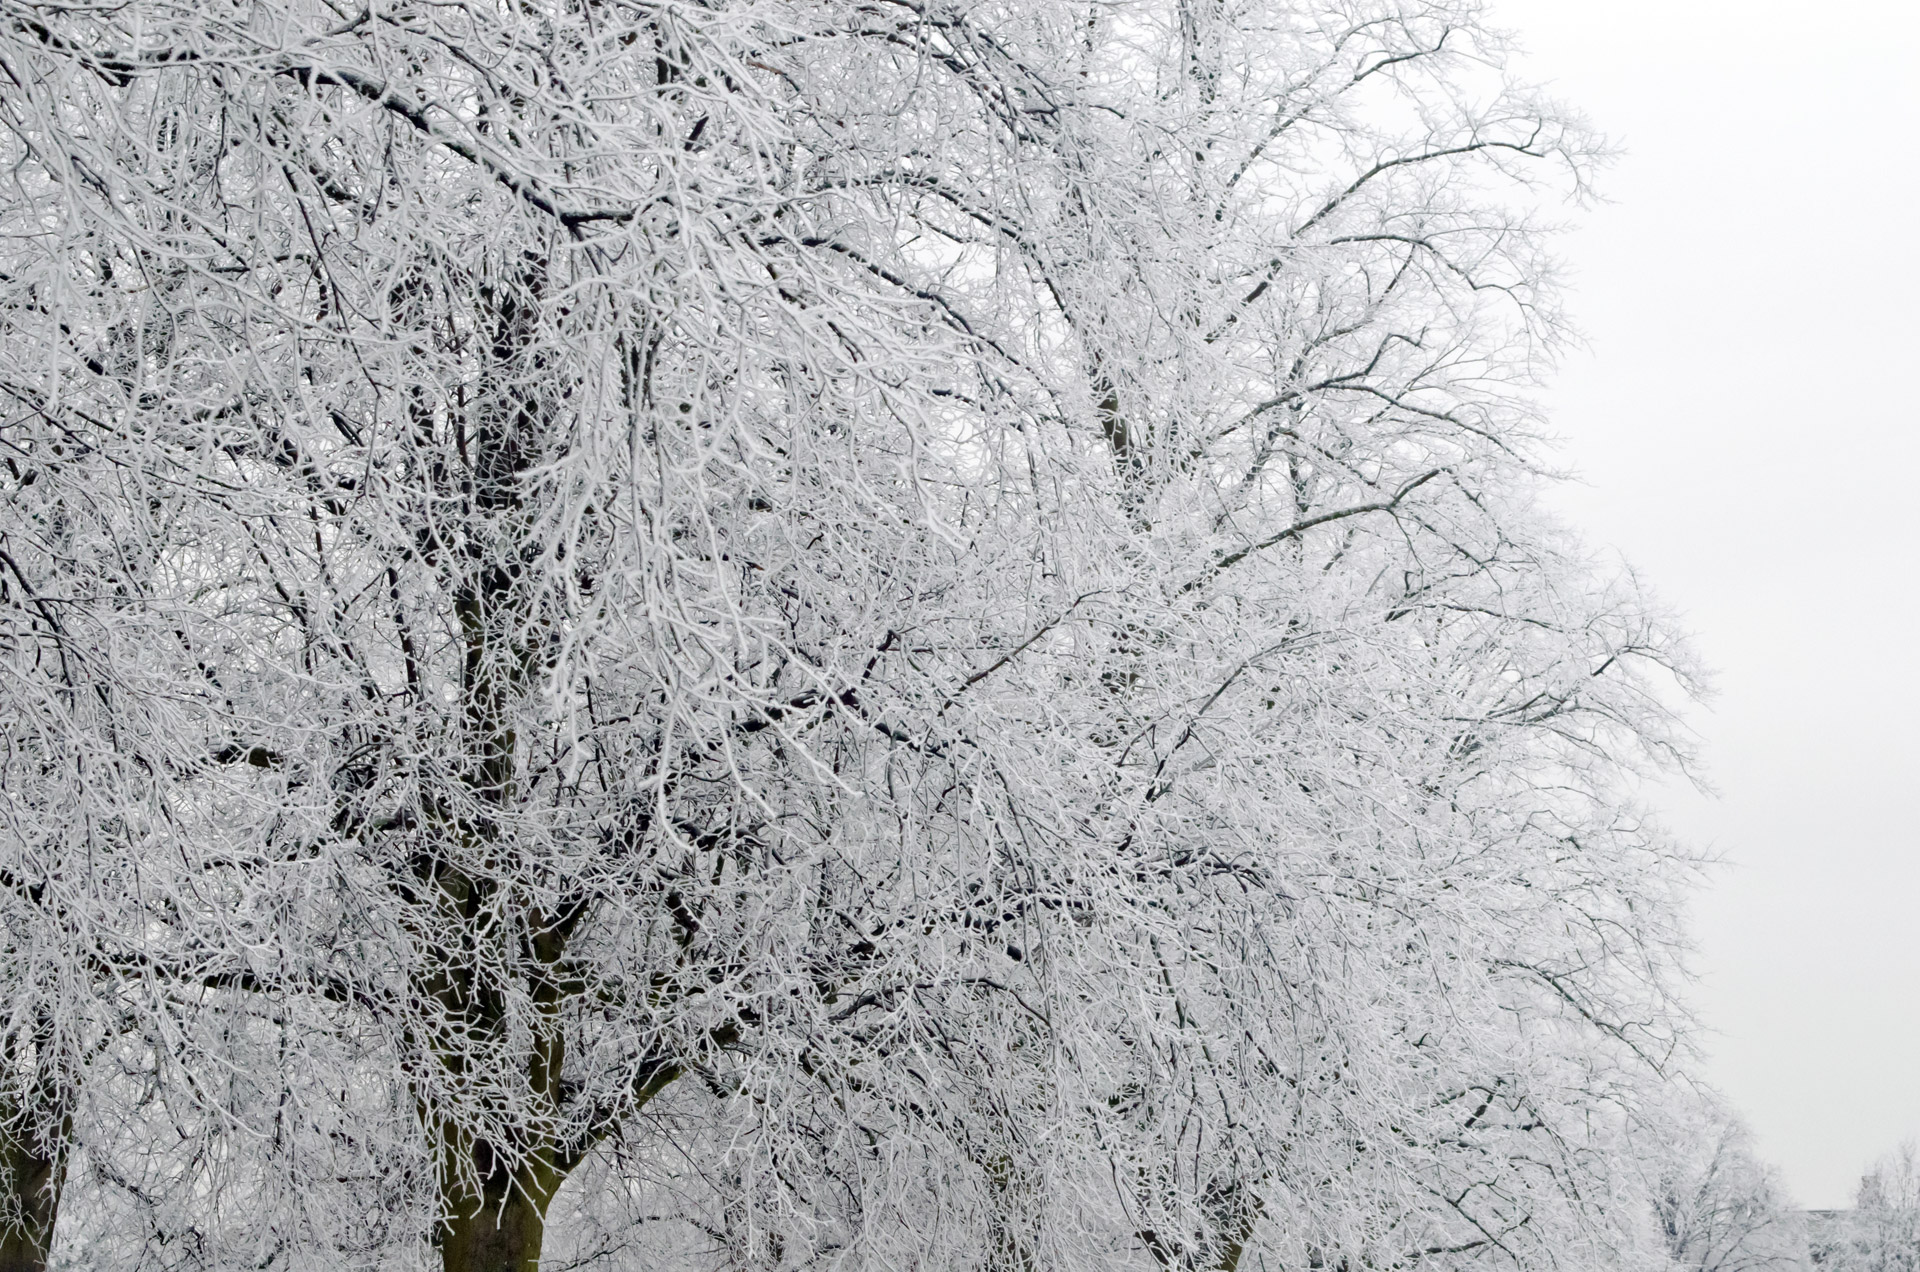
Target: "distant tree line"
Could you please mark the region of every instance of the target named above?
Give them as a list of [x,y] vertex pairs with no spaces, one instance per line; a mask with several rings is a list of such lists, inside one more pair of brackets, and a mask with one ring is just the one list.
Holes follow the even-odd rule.
[[1911,1272],[1920,1266],[1920,1148],[1908,1140],[1873,1166],[1860,1180],[1851,1210],[1813,1213],[1808,1227],[1811,1263],[1822,1272]]

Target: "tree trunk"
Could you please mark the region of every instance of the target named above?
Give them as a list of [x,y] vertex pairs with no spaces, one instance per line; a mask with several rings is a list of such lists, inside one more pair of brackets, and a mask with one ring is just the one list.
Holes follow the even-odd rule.
[[44,1272],[57,1214],[64,1163],[54,1157],[46,1156],[6,1132],[0,1132],[0,1170],[4,1171],[5,1196],[0,1201],[0,1272]]
[[545,1201],[534,1201],[521,1188],[487,1187],[482,1197],[464,1196],[450,1212],[441,1246],[443,1272],[538,1272],[544,1233]]

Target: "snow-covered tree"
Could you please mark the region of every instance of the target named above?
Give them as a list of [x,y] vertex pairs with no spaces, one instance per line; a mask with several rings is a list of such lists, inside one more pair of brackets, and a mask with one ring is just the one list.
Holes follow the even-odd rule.
[[[1576,120],[1502,76],[1503,46],[1467,0],[967,0],[64,3],[0,0],[0,293],[7,703],[30,704],[8,757],[9,1153],[91,1161],[92,1205],[141,1207],[155,1253],[190,1227],[201,1262],[437,1258],[448,1272],[536,1267],[550,1218],[577,1251],[746,1266],[1238,1268],[1254,1250],[1295,1266],[1616,1262],[1626,1236],[1605,1208],[1628,1113],[1672,1046],[1673,891],[1686,864],[1635,812],[1627,777],[1677,747],[1660,684],[1685,665],[1630,580],[1607,583],[1531,503],[1541,452],[1525,388],[1559,333],[1536,192],[1583,193],[1593,145]],[[29,1211],[22,1266],[44,1253],[54,1194],[15,1171]]]
[[1833,1272],[1906,1272],[1920,1265],[1920,1149],[1909,1140],[1876,1163],[1862,1176],[1852,1209],[1830,1217],[1814,1235],[1814,1262],[1819,1268]]
[[1711,1272],[1752,1272],[1803,1267],[1807,1258],[1807,1236],[1801,1216],[1786,1195],[1775,1170],[1759,1159],[1749,1129],[1718,1095],[1687,1083],[1674,1083],[1665,1100],[1651,1103],[1641,1115],[1633,1160],[1644,1167],[1654,1223],[1669,1259],[1676,1267]]

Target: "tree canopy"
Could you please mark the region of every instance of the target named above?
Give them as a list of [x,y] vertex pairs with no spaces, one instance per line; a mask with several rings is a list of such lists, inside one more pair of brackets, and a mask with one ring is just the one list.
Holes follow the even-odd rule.
[[538,1266],[946,1268],[1611,1266],[1643,1257],[1620,1160],[1630,1116],[1678,1052],[1676,893],[1691,867],[1636,808],[1633,774],[1684,756],[1671,704],[1692,683],[1683,650],[1629,577],[1607,578],[1534,502],[1548,456],[1527,390],[1563,334],[1539,205],[1585,194],[1598,145],[1573,114],[1505,76],[1503,41],[1468,0],[720,0],[0,2],[0,735],[9,1267],[39,1267],[55,1238],[122,1266]]

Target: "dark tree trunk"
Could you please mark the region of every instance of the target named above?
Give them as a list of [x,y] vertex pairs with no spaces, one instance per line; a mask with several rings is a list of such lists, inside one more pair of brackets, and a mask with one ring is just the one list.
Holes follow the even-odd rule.
[[0,1131],[0,1171],[4,1171],[4,1211],[0,1213],[0,1272],[44,1272],[54,1231],[64,1164],[55,1156],[49,1156],[6,1133]]
[[487,1187],[483,1197],[462,1199],[466,1202],[450,1215],[441,1246],[443,1272],[538,1272],[544,1232],[544,1201],[531,1200],[523,1190]]

